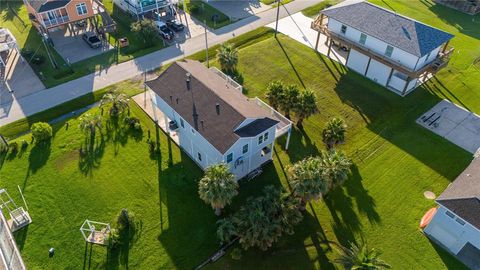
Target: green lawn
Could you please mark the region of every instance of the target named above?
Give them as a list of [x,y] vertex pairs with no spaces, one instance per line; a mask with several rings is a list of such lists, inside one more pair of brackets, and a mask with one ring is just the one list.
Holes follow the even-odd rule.
[[[277,7],[277,0],[260,0],[263,4],[275,6],[273,7]],[[282,5],[283,4],[286,4],[295,0],[281,0]]]
[[109,41],[114,47],[118,38],[127,37],[130,44],[128,47],[120,49],[114,49],[103,54],[74,63],[69,67],[65,61],[53,48],[49,47],[55,62],[60,66],[56,70],[48,60],[46,50],[42,43],[38,31],[31,25],[23,2],[19,1],[8,1],[0,3],[0,26],[8,28],[16,38],[19,44],[20,48],[33,51],[46,57],[46,61],[40,65],[31,64],[32,67],[47,88],[81,77],[94,72],[100,69],[104,69],[112,65],[130,60],[158,50],[165,46],[161,38],[159,36],[154,46],[146,48],[143,46],[142,41],[133,34],[130,30],[130,23],[134,21],[134,18],[120,10],[114,5],[112,0],[108,0],[103,2],[113,18],[117,23],[117,32],[109,36]]
[[340,1],[336,0],[326,0],[314,5],[309,7],[301,11],[304,15],[310,17],[314,18],[319,15],[319,12],[324,9],[336,4],[336,3]]
[[[231,213],[243,203],[247,197],[260,195],[262,186],[269,184],[288,186],[284,170],[289,164],[324,149],[320,134],[327,120],[334,116],[342,116],[350,126],[346,144],[340,147],[355,161],[351,177],[342,189],[335,190],[323,200],[308,206],[308,212],[294,235],[285,237],[267,253],[254,250],[245,253],[239,262],[226,256],[208,269],[334,269],[329,260],[335,257],[328,240],[345,244],[363,236],[371,246],[383,251],[382,257],[396,269],[464,269],[455,259],[427,239],[418,228],[420,217],[436,203],[424,198],[423,191],[430,190],[438,194],[469,164],[472,155],[417,125],[414,120],[443,98],[447,98],[476,112],[480,112],[480,75],[472,61],[480,56],[480,29],[470,17],[443,7],[430,6],[429,2],[410,2],[390,1],[390,5],[399,12],[456,34],[452,44],[457,50],[448,68],[440,72],[437,77],[404,98],[400,97],[283,35],[276,41],[270,31],[258,30],[235,43],[239,46],[239,70],[247,95],[263,97],[266,85],[274,78],[316,90],[320,113],[304,122],[304,129],[293,132],[289,150],[284,151],[285,138],[281,138],[275,148],[274,160],[257,180],[241,186],[240,194],[225,214]],[[160,132],[161,156],[150,158],[146,143],[149,132],[155,138],[153,123],[135,106],[131,112],[142,119],[143,135],[125,133],[115,129],[105,133],[105,140],[94,159],[82,160],[77,153],[84,137],[78,131],[76,120],[70,120],[68,131],[62,122],[55,127],[55,136],[49,148],[29,147],[24,153],[6,157],[1,164],[0,179],[19,202],[16,185],[23,187],[34,223],[16,237],[28,267],[32,269],[59,268],[76,269],[86,265],[92,268],[124,268],[127,260],[131,269],[191,269],[216,250],[218,243],[215,237],[215,217],[212,210],[197,198],[196,183],[202,172]],[[135,211],[142,223],[141,234],[128,253],[107,255],[103,248],[94,247],[91,261],[78,229],[84,218],[112,222],[115,215],[123,206]],[[48,258],[47,249],[52,246],[58,250],[54,258]],[[200,52],[194,58],[203,59]]]
[[[207,26],[211,28],[216,29],[220,28],[229,24],[232,22],[229,17],[220,11],[206,3],[201,1],[197,1],[185,0],[179,7],[186,10],[185,11],[191,14],[194,18],[203,23],[206,23]],[[219,18],[215,21],[212,19],[215,14]]]

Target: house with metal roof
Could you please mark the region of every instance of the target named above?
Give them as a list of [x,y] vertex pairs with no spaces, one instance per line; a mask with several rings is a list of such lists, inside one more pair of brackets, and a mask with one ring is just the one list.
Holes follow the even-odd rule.
[[467,266],[472,269],[480,269],[480,158],[476,157],[471,163],[446,189],[436,200],[438,207],[435,214],[424,230],[426,235],[454,255]]
[[325,35],[328,48],[328,57],[334,48],[347,52],[345,65],[354,71],[368,78],[398,94],[404,96],[428,79],[441,69],[446,66],[454,49],[448,45],[453,35],[428,25],[365,1],[349,0],[323,10],[310,26],[318,32],[316,48],[321,35]]
[[287,148],[292,125],[291,121],[257,98],[249,98],[242,94],[242,87],[217,69],[209,69],[199,62],[191,60],[185,60],[174,63],[155,79],[144,83],[150,89],[152,105],[158,108],[163,116],[156,116],[169,125],[166,131],[172,139],[204,170],[210,165],[223,162],[227,164],[238,180],[271,160],[275,139],[287,133]]

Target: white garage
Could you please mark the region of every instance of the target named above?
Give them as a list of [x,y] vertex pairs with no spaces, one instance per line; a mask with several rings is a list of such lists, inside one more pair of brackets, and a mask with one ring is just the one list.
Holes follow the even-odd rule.
[[372,59],[368,68],[368,70],[366,76],[370,79],[374,81],[383,86],[386,86],[388,79],[389,76],[392,69],[389,67],[377,61]]
[[353,49],[351,49],[348,58],[347,63],[346,63],[348,67],[361,74],[364,75],[367,68],[369,60],[369,57]]

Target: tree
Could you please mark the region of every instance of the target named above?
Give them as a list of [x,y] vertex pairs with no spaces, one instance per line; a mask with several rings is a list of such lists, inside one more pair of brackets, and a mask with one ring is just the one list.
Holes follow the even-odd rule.
[[156,38],[157,40],[158,35],[158,31],[156,25],[154,21],[149,19],[143,19],[139,21],[137,21],[132,23],[130,27],[132,32],[136,34],[139,39],[144,43],[145,47],[148,47],[154,45]]
[[91,142],[93,142],[95,138],[97,128],[99,130],[101,130],[102,126],[102,117],[99,115],[93,115],[89,113],[86,113],[80,117],[80,121],[79,128],[86,134],[90,134],[91,140]]
[[302,199],[302,208],[304,209],[305,204],[313,200],[317,200],[328,191],[329,184],[327,179],[323,173],[323,169],[321,159],[317,157],[309,157],[297,162],[293,166],[289,168],[289,182],[291,186],[293,194]]
[[232,201],[232,200],[238,193],[238,184],[235,180],[235,176],[230,172],[228,166],[225,164],[222,163],[210,166],[206,170],[204,177],[199,181],[199,189],[198,191],[201,199],[206,203],[211,205],[215,209],[215,213],[217,216],[221,214],[221,210]]
[[293,109],[296,114],[297,118],[297,126],[302,128],[303,124],[303,120],[316,113],[318,109],[316,103],[317,99],[314,91],[313,91],[309,89],[305,89],[301,91],[296,105]]
[[107,106],[107,105],[111,104],[110,113],[111,116],[116,117],[127,109],[129,108],[129,99],[127,95],[123,93],[120,93],[115,89],[104,94],[100,102],[100,106],[103,107]]
[[52,136],[53,135],[52,128],[48,123],[42,122],[35,122],[31,127],[31,132],[33,137],[36,142],[43,142],[49,140]]
[[217,58],[222,70],[228,73],[232,73],[236,71],[236,67],[238,62],[238,52],[236,48],[230,43],[223,43],[217,51]]
[[347,126],[344,121],[343,119],[337,118],[332,118],[327,124],[326,128],[323,131],[323,140],[329,149],[333,147],[333,146],[337,144],[342,143],[345,141],[345,134]]
[[352,163],[350,159],[346,157],[343,153],[335,150],[334,148],[329,151],[322,151],[321,155],[322,171],[323,176],[328,179],[329,186],[327,190],[332,190],[332,189],[341,185],[345,182],[348,177]]
[[298,106],[299,96],[300,92],[297,85],[292,84],[284,88],[284,93],[279,103],[279,107],[285,114],[285,118],[286,116],[289,120],[290,118],[290,111],[294,109],[294,108]]
[[389,269],[392,267],[378,257],[382,254],[374,249],[369,249],[366,243],[362,241],[359,246],[354,243],[350,243],[350,249],[339,245],[339,258],[335,259],[334,262],[341,265],[346,269],[367,270],[385,269]]
[[294,233],[293,227],[301,221],[303,217],[298,208],[299,203],[297,198],[290,196],[279,189],[272,186],[268,186],[264,188],[264,196],[253,198],[248,198],[246,204],[240,208],[240,210],[233,215],[219,222],[219,226],[217,230],[217,235],[224,243],[234,237],[238,237],[240,245],[246,250],[251,247],[257,247],[262,250],[266,250],[272,246],[285,233],[290,234]]
[[266,97],[270,105],[276,110],[277,110],[283,96],[285,87],[282,81],[276,80],[273,81],[268,84],[267,89]]

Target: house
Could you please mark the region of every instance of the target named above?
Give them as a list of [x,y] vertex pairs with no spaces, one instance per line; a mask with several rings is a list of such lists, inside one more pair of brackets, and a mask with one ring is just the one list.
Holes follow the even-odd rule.
[[165,118],[165,123],[169,123],[168,131],[174,140],[203,170],[210,165],[224,162],[229,166],[236,179],[240,179],[272,159],[273,146],[276,138],[288,132],[290,137],[291,122],[287,119],[257,98],[247,98],[230,78],[217,70],[207,68],[198,61],[187,60],[173,63],[157,78],[145,83],[152,93],[152,102],[162,113]]
[[48,33],[59,29],[60,28],[69,27],[73,23],[88,19],[92,19],[96,16],[93,7],[93,0],[24,0],[29,17],[33,25],[37,28],[40,33]]
[[473,15],[480,13],[480,0],[434,0],[436,3],[444,5],[448,7],[453,8],[460,11],[468,14]]
[[[7,60],[11,51],[13,51],[17,54],[20,55],[19,50],[19,48],[15,38],[9,30],[5,28],[0,28],[0,90],[4,83],[5,83],[6,79]],[[23,62],[23,58],[21,58],[22,60]]]
[[126,12],[128,12],[133,15],[137,17],[137,19],[143,18],[146,14],[151,13],[155,13],[159,15],[163,13],[174,14],[174,11],[172,3],[170,0],[113,0],[114,4]]
[[425,234],[434,241],[439,244],[455,256],[466,265],[472,269],[480,269],[480,158],[476,157],[471,163],[464,172],[457,177],[436,200],[438,207],[437,211],[430,222],[424,230]]
[[9,228],[9,225],[3,213],[0,210],[0,240],[1,238],[0,245],[0,269],[11,270],[25,270],[26,268],[15,240]]
[[312,23],[311,27],[318,32],[316,48],[317,50],[319,37],[324,34],[327,38],[328,52],[329,57],[335,46],[340,50],[347,51],[346,66],[364,76],[400,95],[404,96],[421,84],[442,68],[446,66],[453,51],[448,45],[453,35],[365,1],[347,1],[323,10],[320,14]]

